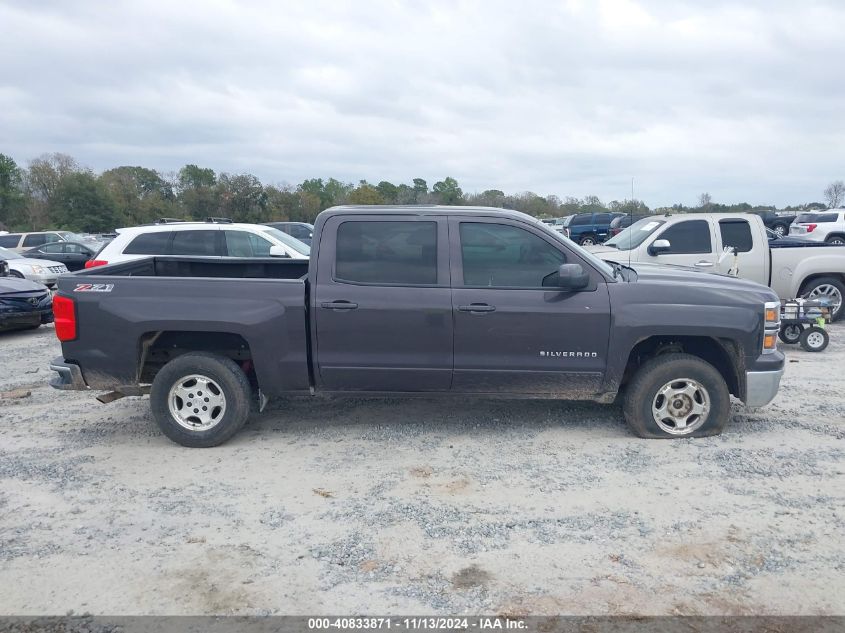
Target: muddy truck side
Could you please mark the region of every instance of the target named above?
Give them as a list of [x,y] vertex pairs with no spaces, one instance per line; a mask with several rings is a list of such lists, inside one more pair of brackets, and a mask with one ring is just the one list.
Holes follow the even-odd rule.
[[165,435],[186,447],[217,446],[237,432],[255,407],[263,409],[269,399],[320,393],[331,395],[459,396],[463,406],[472,406],[467,396],[573,399],[611,403],[621,395],[624,417],[634,434],[655,439],[719,434],[729,418],[731,394],[753,408],[765,405],[776,396],[785,359],[776,347],[779,313],[777,296],[767,287],[750,281],[683,268],[606,263],[528,215],[499,209],[456,207],[335,207],[320,214],[315,225],[311,261],[158,257],[107,266],[61,277],[53,308],[63,355],[52,363],[54,388],[101,390],[100,401],[149,394],[153,416]]

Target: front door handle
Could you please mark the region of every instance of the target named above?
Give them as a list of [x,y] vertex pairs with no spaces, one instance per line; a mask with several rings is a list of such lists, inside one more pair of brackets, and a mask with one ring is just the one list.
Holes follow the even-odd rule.
[[492,312],[496,310],[495,306],[492,306],[488,304],[478,303],[467,305],[462,305],[458,307],[459,312],[460,311],[475,313],[479,313]]
[[701,261],[697,262],[693,265],[696,267],[703,268],[709,268],[714,266],[713,262],[703,260]]
[[325,302],[321,303],[321,307],[326,309],[337,310],[352,310],[358,308],[358,304],[351,302],[343,300],[331,302]]

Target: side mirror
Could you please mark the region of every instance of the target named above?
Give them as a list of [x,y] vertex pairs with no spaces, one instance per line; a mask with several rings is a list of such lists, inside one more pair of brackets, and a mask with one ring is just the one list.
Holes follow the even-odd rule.
[[648,253],[653,256],[668,252],[671,250],[671,244],[669,240],[665,239],[657,239],[650,245],[648,249]]
[[286,252],[284,248],[278,245],[271,245],[269,253],[270,257],[276,257],[285,258],[289,257],[288,253]]
[[589,283],[590,277],[583,269],[581,265],[577,264],[562,264],[559,268],[559,277],[558,286],[563,290],[568,290],[572,291],[584,289]]

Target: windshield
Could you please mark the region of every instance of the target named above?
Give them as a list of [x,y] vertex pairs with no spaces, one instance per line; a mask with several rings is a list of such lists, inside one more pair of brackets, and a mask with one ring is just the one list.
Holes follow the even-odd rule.
[[58,234],[66,241],[72,241],[76,242],[83,241],[86,239],[82,235],[67,231],[59,231]]
[[563,237],[561,233],[551,228],[537,219],[536,224],[540,226],[545,234],[553,236],[555,240],[566,245],[566,247],[577,252],[577,254],[597,269],[609,276],[613,276],[614,269],[610,264],[599,258],[568,238]]
[[621,250],[630,250],[640,245],[660,226],[666,221],[649,218],[645,218],[636,222],[603,244]]
[[8,260],[17,259],[24,259],[22,256],[11,250],[1,247],[0,248],[0,259]]
[[310,247],[293,237],[277,229],[270,227],[266,227],[261,230],[273,237],[277,240],[299,253],[306,256],[310,256]]

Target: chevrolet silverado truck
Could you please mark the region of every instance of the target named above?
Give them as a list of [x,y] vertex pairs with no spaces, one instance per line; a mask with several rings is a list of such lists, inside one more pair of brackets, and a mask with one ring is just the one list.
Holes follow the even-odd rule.
[[785,360],[776,347],[780,304],[771,289],[754,282],[696,271],[638,264],[629,266],[604,262],[529,215],[498,209],[458,207],[366,207],[332,207],[317,217],[310,261],[261,259],[218,260],[188,257],[158,256],[91,269],[61,278],[53,306],[63,355],[52,362],[54,388],[105,391],[100,401],[149,394],[153,416],[164,434],[184,446],[207,447],[225,442],[244,424],[253,407],[262,411],[268,400],[301,394],[422,396],[493,397],[575,399],[612,403],[620,394],[625,418],[633,433],[646,438],[675,438],[719,434],[729,419],[731,393],[750,407],[764,406],[776,396]]
[[[793,242],[783,247],[771,243],[760,216],[744,213],[697,213],[654,216],[642,219],[601,245],[589,249],[605,260],[624,263],[652,263],[691,267],[706,271],[728,273],[770,286],[782,300],[804,296],[814,299],[827,298],[832,306],[832,320],[843,318],[843,298],[845,294],[845,248],[839,246],[817,245],[807,242],[802,246]],[[725,253],[726,248],[731,249],[732,254]]]

